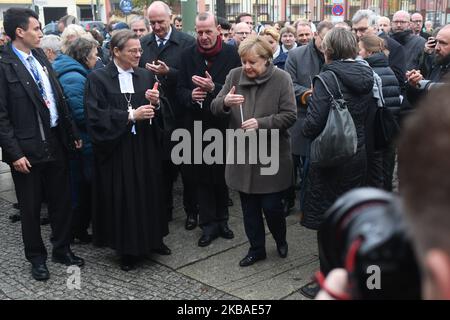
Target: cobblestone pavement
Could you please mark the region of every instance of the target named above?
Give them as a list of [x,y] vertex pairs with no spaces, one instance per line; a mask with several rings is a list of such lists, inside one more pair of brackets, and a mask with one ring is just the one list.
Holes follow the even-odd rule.
[[[30,275],[30,265],[24,257],[20,228],[20,223],[10,223],[9,215],[17,212],[9,202],[0,199],[0,233],[1,237],[0,248],[0,299],[141,299],[203,299],[207,300],[216,299],[238,299],[233,296],[197,281],[149,259],[144,262],[139,268],[127,273],[120,270],[116,256],[113,250],[101,248],[96,248],[90,245],[74,245],[72,250],[85,259],[86,264],[81,270],[81,289],[68,290],[67,281],[70,275],[65,266],[53,263],[48,258],[48,267],[52,277],[46,282],[35,281]],[[50,226],[43,226],[43,236],[46,241],[47,249],[52,250],[49,240],[50,232]]]

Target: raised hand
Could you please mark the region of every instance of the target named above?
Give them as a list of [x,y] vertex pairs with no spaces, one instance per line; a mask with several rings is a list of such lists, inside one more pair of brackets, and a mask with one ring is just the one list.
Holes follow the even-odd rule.
[[243,95],[235,94],[236,89],[234,85],[226,96],[225,95],[224,103],[226,107],[239,107],[243,102],[244,104],[244,97]]

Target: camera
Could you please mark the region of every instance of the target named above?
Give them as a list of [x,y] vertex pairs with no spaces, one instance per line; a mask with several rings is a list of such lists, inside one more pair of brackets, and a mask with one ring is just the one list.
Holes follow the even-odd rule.
[[[319,233],[319,252],[321,252],[321,265],[323,270],[329,271],[335,268],[345,268],[349,275],[349,292],[352,299],[376,300],[381,299],[421,299],[421,286],[419,269],[402,212],[401,201],[397,196],[375,188],[359,188],[348,192],[338,199],[325,214],[325,218]],[[379,283],[375,286],[371,285],[372,280]]]

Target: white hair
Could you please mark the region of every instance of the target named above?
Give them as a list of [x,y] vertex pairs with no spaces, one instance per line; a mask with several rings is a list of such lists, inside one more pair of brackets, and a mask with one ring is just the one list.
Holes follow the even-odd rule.
[[56,35],[47,35],[42,38],[40,47],[44,50],[49,49],[56,53],[57,53],[61,52],[62,42],[60,37]]
[[360,22],[361,20],[366,19],[368,20],[368,25],[371,26],[375,26],[377,21],[377,17],[375,13],[371,10],[366,9],[364,10],[358,10],[354,15],[352,19],[352,23],[355,24]]
[[147,14],[147,16],[150,11],[150,10],[154,8],[154,7],[161,6],[164,8],[166,14],[170,17],[172,14],[172,12],[170,8],[165,2],[159,1],[155,1],[151,3],[148,9]]

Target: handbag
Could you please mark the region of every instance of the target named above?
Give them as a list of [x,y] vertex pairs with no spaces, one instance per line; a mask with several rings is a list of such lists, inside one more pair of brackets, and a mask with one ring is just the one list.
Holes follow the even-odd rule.
[[357,150],[357,137],[356,128],[352,116],[348,110],[347,103],[344,98],[340,88],[338,79],[334,73],[330,71],[336,82],[339,93],[339,97],[336,99],[329,89],[323,78],[319,75],[315,77],[321,81],[330,97],[330,108],[327,121],[325,127],[321,133],[311,142],[310,157],[311,164],[321,167],[330,167],[337,166],[346,162],[356,154]]
[[[377,107],[374,119],[374,144],[375,150],[383,149],[389,146],[394,140],[398,134],[400,129],[398,123],[390,109],[385,106],[384,98],[381,98],[381,105]],[[378,87],[378,89],[381,93],[382,88]]]

